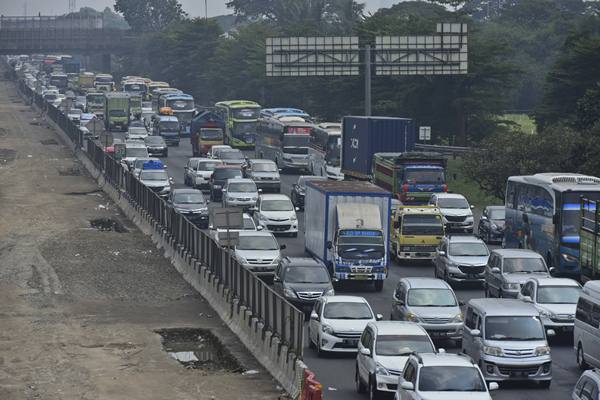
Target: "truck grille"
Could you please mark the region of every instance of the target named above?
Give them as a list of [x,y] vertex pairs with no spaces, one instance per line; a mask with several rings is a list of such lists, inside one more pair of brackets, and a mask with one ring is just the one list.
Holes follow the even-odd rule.
[[271,259],[247,259],[247,261],[249,264],[256,265],[267,265],[271,264],[273,260]]
[[469,266],[459,265],[458,267],[459,269],[462,273],[471,275],[476,274],[478,275],[483,273],[485,268],[485,266]]
[[509,357],[521,358],[532,357],[534,354],[534,349],[504,349],[503,351],[506,356]]
[[450,222],[464,222],[466,218],[466,216],[445,216],[446,220]]
[[524,367],[510,366],[498,366],[499,372],[503,375],[521,375],[519,376],[528,375],[533,375],[538,374],[539,366],[528,366]]
[[437,248],[436,246],[426,245],[413,245],[409,246],[404,246],[401,248],[401,252],[426,252],[428,253],[435,252]]
[[279,231],[286,231],[290,229],[290,225],[269,225],[268,223],[267,228],[268,230],[276,232]]
[[448,323],[452,321],[452,318],[422,318],[422,319],[424,323],[433,324],[444,324]]
[[574,322],[574,315],[570,314],[561,314],[557,315],[553,318],[551,318],[552,321],[560,323],[565,323]]

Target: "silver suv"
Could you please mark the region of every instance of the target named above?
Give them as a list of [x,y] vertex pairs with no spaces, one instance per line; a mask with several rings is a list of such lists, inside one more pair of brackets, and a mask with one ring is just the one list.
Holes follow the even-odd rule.
[[514,299],[471,299],[468,303],[466,309],[462,345],[462,352],[472,357],[479,366],[487,381],[529,380],[539,382],[542,387],[549,388],[552,378],[552,360],[546,334],[551,337],[556,333],[552,330],[545,330],[538,311],[533,305]]
[[415,322],[423,327],[433,339],[453,339],[459,345],[462,338],[463,318],[457,298],[451,287],[444,281],[432,278],[415,278],[404,278],[400,280],[394,293],[390,319]]
[[244,170],[244,176],[255,181],[257,187],[266,191],[272,191],[278,193],[280,192],[281,181],[278,167],[273,161],[261,159],[249,159]]
[[443,279],[448,282],[483,282],[485,278],[484,272],[490,254],[487,246],[482,240],[472,236],[447,236],[442,241],[433,259],[435,276]]
[[539,254],[531,250],[519,249],[497,249],[492,251],[487,265],[485,271],[485,281],[484,285],[485,297],[503,297],[516,298],[521,289],[521,285],[528,279],[538,277],[549,277],[550,274],[543,257]]

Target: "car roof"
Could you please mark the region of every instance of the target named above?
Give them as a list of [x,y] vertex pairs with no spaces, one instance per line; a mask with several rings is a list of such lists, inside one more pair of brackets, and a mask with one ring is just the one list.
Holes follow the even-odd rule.
[[275,162],[271,160],[265,159],[249,159],[248,162],[251,163],[264,163],[275,164]]
[[567,278],[543,277],[528,278],[528,282],[532,280],[537,282],[538,286],[555,286],[576,287],[580,287],[579,283],[573,279]]
[[475,364],[473,362],[470,357],[461,354],[443,353],[419,353],[420,360],[420,364],[425,367],[426,366],[446,366],[450,367],[454,366],[459,367],[470,367],[475,368]]
[[438,198],[451,198],[462,199],[466,199],[466,197],[461,194],[451,193],[435,193],[434,195]]
[[514,316],[521,316],[538,315],[539,313],[535,306],[530,303],[527,303],[517,299],[495,298],[481,298],[477,299],[473,299],[469,300],[468,305],[483,311],[485,315],[492,315],[505,316],[509,315]]
[[[232,169],[241,170],[240,166],[236,165],[233,165],[223,164],[221,165],[215,166],[215,170],[218,169]],[[210,160],[215,160],[213,159],[212,159]],[[223,161],[221,160],[220,160],[218,161]]]
[[446,237],[448,241],[452,242],[467,243],[484,243],[481,239],[476,237],[472,235],[449,235]]
[[229,183],[253,183],[255,182],[251,179],[247,178],[231,178],[226,181]]
[[345,303],[366,303],[368,304],[367,300],[363,297],[359,296],[344,295],[340,296],[337,295],[333,296],[326,296],[322,298],[328,303],[344,302]]
[[288,264],[288,266],[305,268],[303,267],[325,267],[323,263],[311,257],[306,257],[302,256],[296,257],[291,256],[287,256],[282,259],[282,262]]
[[126,147],[137,148],[148,148],[142,143],[144,142],[136,141],[126,141],[125,143]]
[[273,237],[274,239],[274,235],[270,232],[266,231],[256,231],[244,230],[239,232],[239,236],[254,236]]
[[370,322],[368,325],[373,327],[376,331],[377,335],[421,335],[426,336],[428,335],[425,329],[419,325],[413,322],[405,321],[376,321],[374,322]]
[[487,206],[486,209],[491,210],[504,210],[505,208],[505,207],[503,204],[502,206],[498,205],[496,206]]
[[261,200],[289,200],[289,198],[287,195],[283,194],[261,194],[260,196]]
[[585,376],[590,378],[596,381],[596,382],[600,382],[600,369],[594,368],[596,369],[590,369],[583,372],[582,376]]
[[584,288],[584,292],[587,294],[592,296],[596,298],[600,297],[600,280],[596,280],[592,281],[589,281],[585,283]]
[[441,288],[450,289],[450,286],[444,281],[440,279],[435,278],[423,277],[407,277],[400,280],[407,283],[409,288]]
[[495,253],[504,258],[541,258],[542,256],[538,253],[532,250],[526,249],[494,249],[491,253]]
[[172,190],[172,193],[191,193],[189,194],[196,193],[202,193],[200,190],[188,188],[178,188]]

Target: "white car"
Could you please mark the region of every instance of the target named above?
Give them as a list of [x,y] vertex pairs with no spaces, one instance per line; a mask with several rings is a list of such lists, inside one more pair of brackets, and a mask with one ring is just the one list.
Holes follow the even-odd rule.
[[184,183],[197,189],[206,190],[210,189],[210,179],[216,166],[223,165],[222,161],[217,159],[201,158],[190,158],[187,164],[184,168]]
[[444,353],[432,354],[425,353],[411,355],[406,363],[404,370],[398,381],[398,387],[394,399],[401,400],[492,400],[489,391],[498,389],[498,383],[494,382],[489,383],[489,390],[479,368],[468,356]]
[[410,355],[414,352],[419,353],[435,353],[436,349],[430,337],[424,328],[412,322],[404,321],[379,321],[369,323],[362,334],[359,344],[356,362],[355,379],[356,388],[359,393],[363,393],[367,388],[376,397],[382,392],[394,393],[397,388],[398,380]]
[[218,158],[220,150],[228,150],[232,149],[232,147],[228,145],[213,145],[211,148],[209,155],[210,157],[214,159]]
[[569,278],[535,277],[527,280],[521,285],[521,289],[517,296],[520,300],[531,303],[538,309],[543,324],[546,329],[552,329],[556,332],[559,332],[571,334],[573,332],[575,315],[578,301],[582,289],[579,283]]
[[316,302],[310,316],[308,331],[309,346],[316,349],[319,356],[326,352],[357,352],[359,340],[368,323],[382,319],[381,315],[375,315],[366,299],[358,296],[322,296]]
[[443,216],[445,225],[447,231],[456,231],[469,233],[473,233],[474,221],[472,210],[475,206],[470,205],[465,197],[459,194],[445,193],[435,193],[431,196],[429,204],[438,207]]
[[142,141],[148,136],[148,132],[145,127],[137,127],[133,126],[135,127],[129,127],[128,131],[126,135],[126,140],[133,140]]
[[144,163],[148,161],[155,161],[160,162],[160,159],[156,158],[136,158],[132,163],[132,168],[131,172],[135,177],[139,177],[140,172],[143,168]]
[[275,270],[281,259],[281,250],[285,248],[285,244],[280,246],[274,236],[270,232],[242,230],[238,232],[238,237],[237,242],[233,249],[234,258],[244,267],[259,275],[273,277]]
[[274,233],[283,233],[290,234],[294,237],[297,237],[298,231],[298,222],[296,212],[299,209],[295,208],[288,196],[281,194],[261,194],[258,199],[254,216],[256,223],[263,228]]
[[222,190],[222,203],[223,207],[240,207],[248,209],[255,207],[258,197],[259,190],[252,179],[244,178],[236,178],[232,179],[228,179]]
[[[253,231],[262,230],[262,228],[256,226],[255,222],[249,214],[243,213],[242,217],[242,221],[243,227],[240,229],[230,229],[229,231],[230,233],[244,231]],[[209,236],[215,241],[219,242],[220,238],[224,238],[227,233],[226,229],[219,228],[215,229],[212,225],[209,225]]]

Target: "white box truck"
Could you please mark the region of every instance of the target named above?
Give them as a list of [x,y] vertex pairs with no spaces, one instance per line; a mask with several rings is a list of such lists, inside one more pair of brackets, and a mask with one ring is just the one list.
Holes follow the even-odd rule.
[[373,282],[376,290],[380,291],[388,274],[388,252],[391,197],[390,193],[368,182],[354,181],[308,181],[305,199],[305,248],[307,252],[324,262],[327,266],[334,281],[356,280]]

